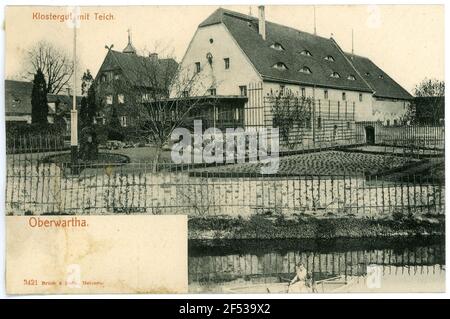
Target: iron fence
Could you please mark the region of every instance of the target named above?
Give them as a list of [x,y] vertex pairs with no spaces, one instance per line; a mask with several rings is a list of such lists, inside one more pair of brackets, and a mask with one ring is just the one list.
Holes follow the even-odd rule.
[[289,173],[285,174],[264,175],[259,173],[217,172],[214,168],[191,165],[177,165],[169,163],[161,163],[156,167],[150,162],[128,163],[92,163],[78,164],[75,171],[71,163],[53,163],[45,160],[47,153],[8,154],[7,163],[6,212],[10,214],[106,214],[121,213],[174,214],[178,213],[199,216],[219,215],[246,216],[256,213],[267,212],[290,214],[327,214],[363,216],[377,216],[399,212],[434,214],[443,214],[445,201],[445,187],[443,179],[427,175],[403,174],[392,179],[362,174],[329,174],[317,175]]
[[[382,270],[382,275],[421,275],[444,274],[445,256],[445,246],[442,242],[428,245],[422,245],[404,248],[361,248],[342,251],[342,250],[323,251],[305,250],[270,251],[255,253],[250,251],[235,253],[220,253],[204,255],[189,254],[189,285],[233,282],[237,280],[251,282],[255,284],[262,282],[278,282],[282,279],[286,282],[294,277],[295,267],[298,263],[302,263],[315,280],[337,276],[366,276],[368,265],[378,265]],[[216,251],[220,252],[221,248],[216,246]]]

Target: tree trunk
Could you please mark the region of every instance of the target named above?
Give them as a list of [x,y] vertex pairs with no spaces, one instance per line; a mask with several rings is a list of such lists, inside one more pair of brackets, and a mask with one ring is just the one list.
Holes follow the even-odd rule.
[[158,166],[162,151],[162,146],[158,145],[156,151],[155,158],[154,156],[153,163],[152,172],[155,173],[157,172]]

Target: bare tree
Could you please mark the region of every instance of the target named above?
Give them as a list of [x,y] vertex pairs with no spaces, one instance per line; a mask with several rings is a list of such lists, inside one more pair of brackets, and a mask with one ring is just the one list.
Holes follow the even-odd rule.
[[266,97],[267,101],[271,107],[273,115],[273,126],[279,128],[281,138],[284,143],[289,149],[293,149],[296,145],[301,144],[305,133],[311,129],[311,119],[313,103],[313,99],[300,96],[301,97],[295,96],[291,93],[283,96],[276,96]]
[[116,62],[121,66],[123,73],[116,76],[116,80],[111,81],[113,88],[109,87],[105,88],[106,92],[115,92],[114,96],[121,95],[122,101],[116,101],[117,104],[123,103],[122,109],[127,107],[127,113],[131,117],[129,125],[133,128],[126,133],[133,134],[136,139],[144,138],[148,142],[154,145],[155,149],[152,166],[153,171],[157,170],[164,147],[169,143],[173,131],[179,126],[188,127],[194,120],[202,117],[201,112],[196,112],[199,106],[208,103],[208,107],[214,107],[216,99],[209,97],[205,98],[210,87],[214,85],[203,71],[204,67],[198,70],[193,66],[193,70],[182,70],[170,55],[160,58],[159,54],[146,52],[132,57],[119,55]]
[[441,124],[440,121],[443,120],[445,111],[444,109],[445,99],[445,82],[435,79],[430,79],[426,78],[415,86],[414,93],[415,97],[413,101],[410,103],[406,113],[402,120],[406,123],[408,122],[412,124],[428,124],[430,125]]
[[40,41],[28,51],[28,60],[26,66],[28,75],[36,73],[38,69],[41,69],[45,77],[47,85],[46,91],[49,93],[57,94],[68,84],[72,77],[74,71],[72,58],[60,48],[47,41]]
[[417,97],[441,97],[445,95],[445,85],[444,81],[442,81],[435,79],[428,79],[426,78],[415,87],[414,91],[414,95]]

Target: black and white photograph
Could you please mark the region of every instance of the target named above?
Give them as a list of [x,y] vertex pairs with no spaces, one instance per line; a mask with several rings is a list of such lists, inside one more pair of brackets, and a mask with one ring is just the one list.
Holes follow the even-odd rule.
[[[288,294],[445,292],[445,132],[444,5],[267,5],[223,5],[186,6],[82,6],[78,7],[14,6],[5,7],[5,61],[4,104],[6,163],[5,217],[7,234],[6,279],[10,293],[101,293]],[[101,274],[100,260],[113,266]],[[120,258],[112,257],[113,245],[120,253]],[[148,259],[156,268],[141,263]],[[87,239],[75,249],[80,237]]]

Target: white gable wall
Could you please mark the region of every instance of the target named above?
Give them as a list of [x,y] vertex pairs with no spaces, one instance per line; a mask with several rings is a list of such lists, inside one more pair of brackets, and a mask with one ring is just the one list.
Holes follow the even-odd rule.
[[[214,86],[217,95],[240,95],[239,86],[246,86],[250,83],[261,81],[261,78],[252,65],[223,24],[216,24],[210,26],[198,28],[190,44],[180,65],[181,75],[179,82],[182,85],[175,85],[174,89],[171,93],[172,97],[178,94],[174,90],[182,90],[187,79],[191,79],[194,75],[196,62],[201,62],[201,72],[195,79],[196,86],[190,93],[191,96],[195,96],[208,95],[208,89]],[[206,58],[207,53],[211,53],[213,57],[211,66]],[[225,69],[224,58],[229,58],[230,64],[229,69]]]

